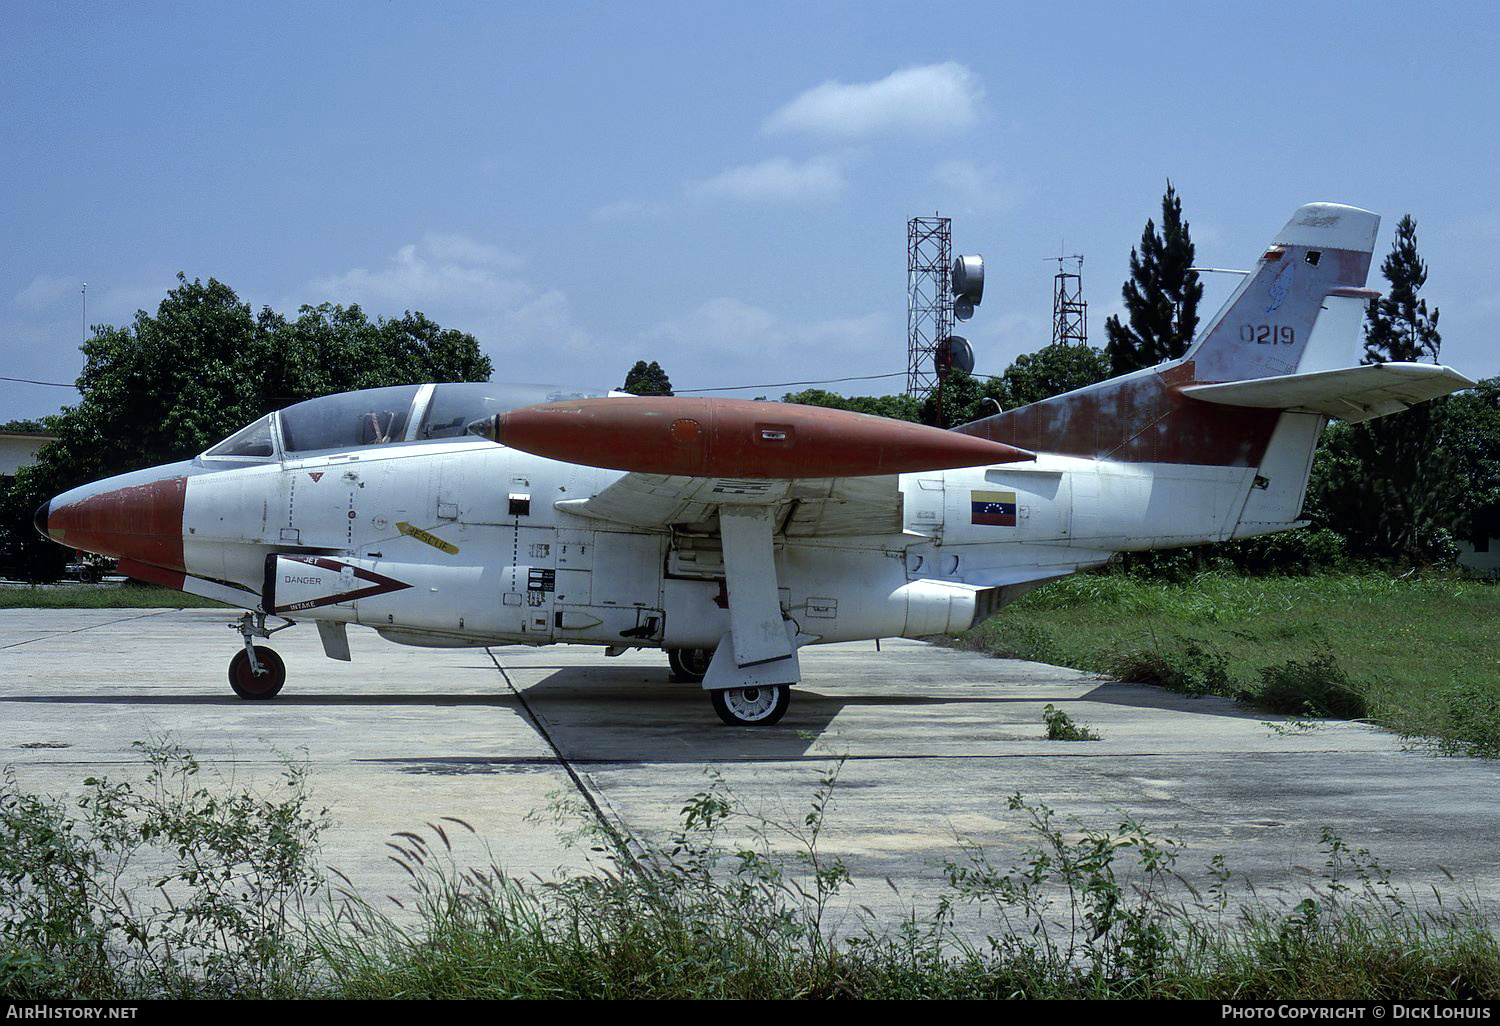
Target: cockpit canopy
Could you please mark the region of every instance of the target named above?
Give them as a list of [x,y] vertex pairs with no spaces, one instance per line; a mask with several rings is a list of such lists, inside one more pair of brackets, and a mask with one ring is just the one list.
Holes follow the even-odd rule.
[[446,383],[395,386],[329,395],[301,402],[264,416],[203,453],[201,460],[267,460],[333,450],[425,442],[464,437],[467,424],[499,412],[540,403],[608,395],[607,391],[570,389],[541,385],[507,385],[488,383]]

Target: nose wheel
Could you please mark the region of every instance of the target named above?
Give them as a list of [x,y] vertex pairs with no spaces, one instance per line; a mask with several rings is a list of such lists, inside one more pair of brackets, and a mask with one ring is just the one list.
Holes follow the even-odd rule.
[[286,680],[286,669],[283,659],[273,650],[264,646],[253,646],[254,657],[260,668],[252,665],[249,650],[240,650],[231,660],[228,672],[229,683],[239,697],[249,700],[270,699],[280,692]]
[[254,645],[252,641],[254,637],[268,638],[272,633],[295,625],[294,621],[286,620],[283,626],[267,629],[265,612],[247,612],[227,626],[243,635],[244,647],[231,660],[228,671],[229,683],[236,694],[243,699],[252,700],[270,699],[280,692],[286,680],[286,667],[281,657],[269,647]]
[[769,726],[778,722],[788,709],[790,701],[790,686],[783,684],[713,690],[709,693],[715,711],[723,722],[731,726]]

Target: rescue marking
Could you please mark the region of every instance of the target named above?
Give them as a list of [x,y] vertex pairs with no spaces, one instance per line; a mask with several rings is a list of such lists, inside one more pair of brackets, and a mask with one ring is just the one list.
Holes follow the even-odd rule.
[[978,525],[1013,527],[1017,526],[1017,496],[1015,491],[971,491],[971,523]]
[[451,555],[456,555],[460,551],[458,547],[429,532],[404,521],[400,521],[395,524],[400,533]]

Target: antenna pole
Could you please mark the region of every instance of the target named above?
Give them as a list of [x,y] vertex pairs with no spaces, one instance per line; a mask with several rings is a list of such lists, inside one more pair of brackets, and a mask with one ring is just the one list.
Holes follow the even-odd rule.
[[953,300],[950,289],[951,255],[951,219],[936,216],[929,218],[913,218],[908,223],[908,350],[907,395],[924,400],[940,383],[933,361],[939,347],[953,332],[954,323]]
[[[1074,344],[1082,346],[1087,344],[1087,303],[1083,300],[1081,272],[1084,258],[1081,253],[1068,256],[1059,256],[1046,259],[1058,261],[1058,270],[1054,282],[1054,299],[1052,344]],[[1075,272],[1066,272],[1064,261],[1076,261]]]

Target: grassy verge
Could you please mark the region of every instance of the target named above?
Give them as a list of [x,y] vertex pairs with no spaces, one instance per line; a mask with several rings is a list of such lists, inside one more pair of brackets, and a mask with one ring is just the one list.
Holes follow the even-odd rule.
[[0,609],[15,608],[230,608],[221,603],[163,587],[131,584],[116,586],[79,584],[0,588]]
[[1182,584],[1143,580],[1121,574],[1085,575],[1061,581],[1034,592],[958,639],[960,645],[1006,657],[1030,659],[1198,693],[1231,695],[1292,716],[1367,717],[1409,736],[1430,738],[1445,750],[1500,758],[1500,588],[1485,583],[1447,579],[1395,579],[1377,576],[1243,577],[1208,573]]
[[1199,889],[1187,882],[1183,846],[1131,819],[1104,829],[1062,818],[1016,794],[1007,805],[1031,843],[1011,869],[998,869],[984,850],[960,845],[947,866],[948,891],[929,911],[914,910],[886,931],[870,916],[861,928],[837,937],[828,925],[851,875],[819,842],[836,796],[837,764],[817,782],[801,821],[773,823],[750,812],[718,781],[686,802],[678,831],[659,843],[601,828],[590,818],[564,820],[601,859],[596,871],[548,883],[511,877],[489,859],[467,863],[458,853],[471,827],[447,817],[395,835],[389,847],[412,882],[399,916],[388,915],[316,862],[317,837],[328,821],[293,764],[277,786],[259,793],[205,784],[190,753],[158,743],[141,747],[149,768],[143,783],[90,778],[78,800],[66,802],[27,793],[9,776],[0,787],[0,991],[15,999],[182,997],[948,998],[1061,997],[1414,1000],[1500,999],[1500,946],[1474,907],[1441,899],[1424,907],[1394,885],[1373,857],[1325,831],[1318,842],[1323,876],[1291,909],[1266,906],[1215,856]]

